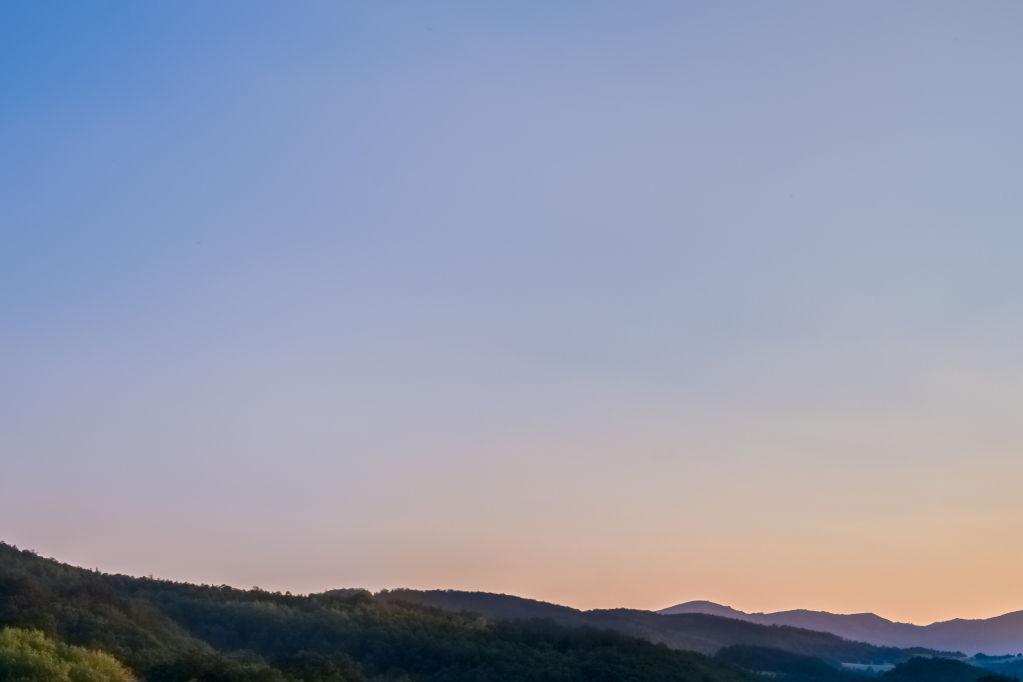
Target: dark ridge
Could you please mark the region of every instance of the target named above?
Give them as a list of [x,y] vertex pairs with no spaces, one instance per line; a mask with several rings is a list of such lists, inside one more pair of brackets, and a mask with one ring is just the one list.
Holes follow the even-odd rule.
[[1015,655],[1023,650],[1023,610],[987,619],[955,619],[923,626],[894,622],[871,613],[839,614],[801,609],[769,613],[747,613],[708,601],[692,601],[657,611],[665,615],[692,613],[719,615],[765,625],[786,625],[813,630],[831,632],[849,640],[860,641],[882,646],[892,646],[902,648],[922,647],[946,651],[963,651],[972,655],[982,651],[992,651]]
[[975,682],[982,679],[986,682],[1014,682],[1015,678],[994,674],[983,668],[962,662],[949,659],[916,657],[899,665],[882,676],[882,682]]
[[760,646],[734,645],[719,650],[715,656],[716,660],[753,672],[778,674],[795,679],[830,680],[862,680],[863,676],[856,673],[848,672],[827,664],[818,658]]
[[[359,590],[330,595],[301,596],[106,574],[69,566],[0,544],[0,626],[40,630],[54,639],[110,653],[147,682],[418,682],[746,682],[744,672],[695,652],[679,651],[634,637],[590,627],[567,627],[548,621],[492,622],[473,614],[454,613],[418,604],[381,599]],[[0,650],[0,663],[11,653]]]
[[446,590],[426,591],[399,589],[377,595],[378,599],[397,602],[416,603],[456,612],[473,612],[495,620],[507,620],[545,618],[566,626],[587,626],[615,631],[668,645],[673,648],[697,651],[711,655],[723,647],[742,644],[766,647],[819,658],[834,666],[844,662],[874,665],[899,663],[915,656],[932,656],[963,657],[957,652],[942,652],[921,648],[903,649],[879,646],[847,640],[830,633],[785,626],[768,626],[737,619],[699,613],[686,613],[666,616],[647,611],[624,609],[582,611],[545,602],[498,594]]

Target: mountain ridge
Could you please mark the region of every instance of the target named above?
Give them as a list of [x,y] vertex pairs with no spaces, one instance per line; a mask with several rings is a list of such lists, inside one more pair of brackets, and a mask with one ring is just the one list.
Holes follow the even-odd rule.
[[702,599],[684,603],[656,611],[662,615],[676,615],[686,613],[700,613],[723,616],[765,625],[784,625],[833,633],[847,639],[865,642],[879,646],[891,646],[900,648],[921,647],[942,650],[959,650],[971,656],[977,653],[1015,654],[1023,651],[1023,611],[1016,611],[985,619],[954,619],[922,625],[892,621],[872,613],[844,614],[798,609],[768,613],[749,613]]
[[[489,593],[344,590],[302,595],[109,574],[65,564],[0,542],[0,680],[58,680],[54,665],[79,664],[70,679],[95,682],[581,682],[757,682],[766,676],[781,682],[1010,682],[1023,670],[1016,660],[964,663],[930,650],[903,650],[844,640],[836,635],[784,626],[768,626],[707,614],[660,615],[651,611],[616,609],[584,612],[554,604]],[[667,628],[716,648],[729,638],[747,643],[720,648],[712,655],[682,650],[606,627]],[[865,668],[887,659],[898,662],[880,678]],[[466,611],[468,605],[517,617],[510,621]],[[538,615],[581,619],[581,627],[566,627]],[[427,605],[426,600],[447,605],[447,610]]]
[[[491,623],[470,614],[456,614],[415,604],[387,602],[359,589],[334,596],[288,594],[111,574],[76,567],[0,542],[0,681],[107,682],[225,682],[679,682],[753,682],[750,676],[735,666],[694,651],[679,651],[636,638],[589,628],[568,628],[547,622]],[[86,662],[70,677],[59,670],[69,670],[71,654]]]
[[878,664],[903,662],[913,656],[943,657],[961,657],[962,653],[916,647],[900,648],[847,640],[828,632],[782,625],[770,626],[712,614],[692,613],[666,616],[650,611],[623,608],[582,611],[568,607],[510,595],[452,590],[414,590],[404,588],[377,593],[376,599],[395,602],[410,602],[454,612],[472,612],[491,619],[504,621],[546,619],[564,626],[588,627],[611,630],[678,649],[698,651],[710,655],[724,647],[740,644],[770,647],[798,654],[815,656],[833,664],[850,663]]

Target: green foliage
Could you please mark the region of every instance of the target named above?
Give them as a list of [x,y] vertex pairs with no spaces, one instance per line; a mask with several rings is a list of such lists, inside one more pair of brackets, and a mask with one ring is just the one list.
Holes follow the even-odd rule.
[[[484,614],[424,604],[409,590],[373,595],[364,590],[347,590],[321,595],[302,596],[102,574],[69,566],[0,543],[0,626],[35,631],[24,637],[48,643],[61,652],[86,652],[114,666],[123,675],[102,678],[44,673],[33,677],[0,670],[0,682],[93,682],[131,679],[127,669],[149,682],[620,682],[751,682],[750,670],[771,672],[791,682],[850,682],[857,675],[827,664],[837,658],[870,663],[907,657],[907,651],[850,642],[832,635],[793,628],[765,626],[701,614],[661,615],[628,610],[586,612],[499,595],[480,596],[469,593],[428,593],[441,606],[453,595],[458,606],[481,604]],[[723,644],[744,644],[724,649],[715,658],[682,648],[718,649]],[[937,682],[976,682],[978,675],[968,678],[935,678]],[[512,606],[508,621],[493,612]],[[913,665],[900,672],[912,677]],[[887,682],[903,682],[897,675]]]
[[272,667],[258,657],[249,654],[223,655],[193,651],[187,653],[169,662],[155,665],[145,672],[148,682],[176,682],[182,680],[201,680],[205,682],[286,682],[286,678],[281,671]]
[[38,631],[6,627],[0,630],[0,680],[7,682],[130,682],[133,678],[129,671],[109,654],[56,642]]
[[108,652],[151,682],[398,682],[402,680],[441,682],[743,682],[745,674],[699,653],[681,651],[606,630],[567,627],[547,621],[493,622],[475,614],[447,612],[417,604],[390,601],[356,590],[333,596],[317,595],[306,597],[102,574],[72,567],[0,544],[0,625],[32,627],[67,642]]

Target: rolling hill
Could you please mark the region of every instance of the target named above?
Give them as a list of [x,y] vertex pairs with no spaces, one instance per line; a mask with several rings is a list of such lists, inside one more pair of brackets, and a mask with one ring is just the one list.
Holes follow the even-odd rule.
[[380,599],[356,589],[337,595],[302,596],[105,574],[71,566],[0,543],[0,682],[71,682],[70,665],[76,682],[123,682],[140,677],[148,682],[660,682],[748,682],[751,678],[741,669],[696,652],[678,650],[614,632],[558,625],[549,621],[493,622],[474,614],[453,613],[418,604]]
[[957,619],[924,626],[890,621],[871,613],[843,615],[817,611],[794,610],[771,613],[747,613],[707,601],[692,601],[658,611],[661,615],[703,614],[720,616],[765,625],[788,626],[830,632],[845,638],[877,645],[903,648],[914,647],[961,651],[971,655],[981,652],[989,654],[1014,654],[1023,652],[1023,610],[988,619],[973,620]]
[[[365,590],[349,589],[304,596],[107,574],[70,566],[0,542],[0,680],[65,680],[50,673],[57,669],[79,670],[71,678],[96,682],[388,682],[751,682],[766,673],[782,682],[853,682],[872,678],[844,668],[841,663],[897,663],[895,670],[906,672],[920,666],[915,655],[938,656],[938,651],[898,649],[845,640],[835,635],[785,626],[771,626],[706,614],[660,615],[652,612],[618,609],[587,612],[511,596],[467,592],[394,590],[371,594]],[[991,667],[1016,674],[1010,663],[996,660]]]
[[741,644],[768,647],[819,658],[833,664],[848,663],[881,664],[903,662],[914,656],[962,656],[957,652],[940,652],[933,649],[884,647],[845,639],[835,634],[784,625],[765,625],[718,615],[695,613],[664,615],[649,611],[622,609],[582,611],[545,602],[498,594],[447,590],[423,591],[402,589],[379,594],[378,599],[395,602],[416,603],[455,612],[474,612],[495,620],[546,619],[565,626],[585,626],[612,630],[651,641],[664,643],[673,648],[698,651],[710,655],[723,647]]

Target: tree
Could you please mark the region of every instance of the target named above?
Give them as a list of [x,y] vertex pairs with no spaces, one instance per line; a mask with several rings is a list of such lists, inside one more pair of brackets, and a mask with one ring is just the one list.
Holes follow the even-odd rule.
[[132,682],[134,678],[127,669],[109,654],[56,642],[38,631],[7,627],[0,630],[0,680],[15,682]]

